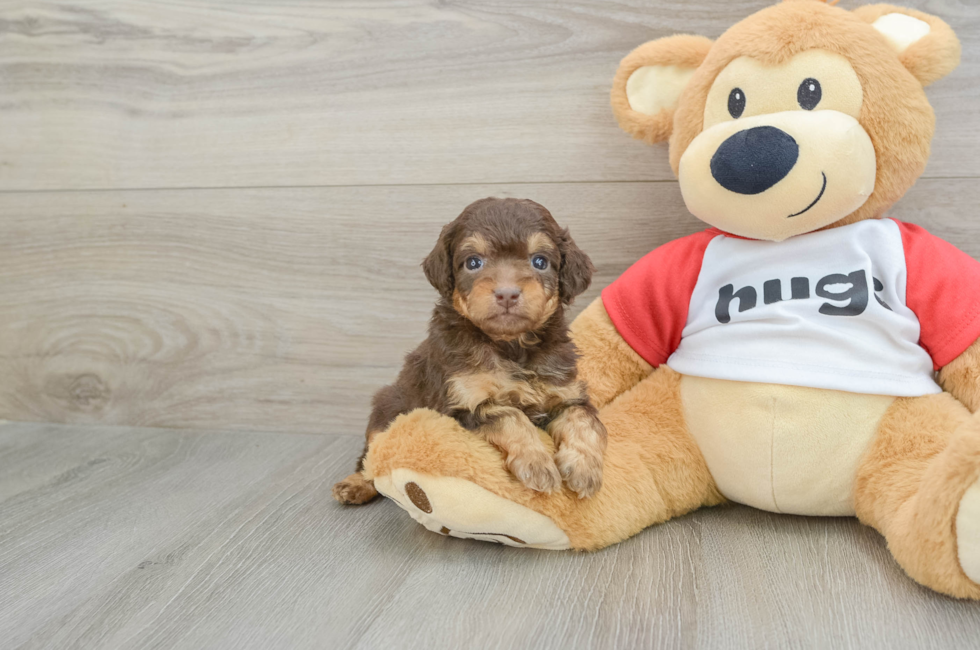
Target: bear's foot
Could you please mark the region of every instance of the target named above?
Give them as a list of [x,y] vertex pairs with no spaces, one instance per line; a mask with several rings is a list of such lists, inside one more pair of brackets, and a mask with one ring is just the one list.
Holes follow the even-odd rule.
[[[548,493],[525,488],[506,468],[501,453],[482,436],[463,429],[457,421],[425,408],[398,417],[387,430],[376,435],[365,459],[365,478],[374,479],[376,488],[401,506],[414,518],[433,532],[524,547],[594,551],[627,538],[645,528],[705,505],[715,505],[724,501],[715,487],[699,449],[685,427],[679,394],[680,376],[664,366],[602,411],[603,423],[609,432],[600,490],[596,471],[593,483],[569,481],[571,488],[597,492],[588,499],[568,488]],[[544,432],[538,431],[543,446],[554,455],[554,440]]]
[[556,550],[572,548],[568,536],[548,517],[497,495],[467,480],[452,477],[424,475],[409,469],[397,468],[387,475],[375,478],[375,486],[379,492],[392,500],[430,531],[454,537],[496,542],[511,546]]
[[960,565],[967,577],[975,583],[980,584],[980,480],[977,480],[965,493],[960,502],[956,518],[957,552]]

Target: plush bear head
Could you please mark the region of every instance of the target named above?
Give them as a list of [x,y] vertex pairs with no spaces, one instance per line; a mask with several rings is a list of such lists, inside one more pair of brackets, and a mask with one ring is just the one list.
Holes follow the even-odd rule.
[[738,22],[714,42],[701,36],[676,35],[644,43],[621,61],[612,90],[612,107],[622,128],[648,144],[669,140],[670,162],[689,210],[698,218],[726,232],[750,238],[780,241],[794,235],[879,217],[912,186],[925,167],[934,130],[934,115],[923,88],[951,72],[959,62],[960,45],[953,31],[941,19],[913,10],[886,5],[870,5],[850,12],[817,0],[786,0]]

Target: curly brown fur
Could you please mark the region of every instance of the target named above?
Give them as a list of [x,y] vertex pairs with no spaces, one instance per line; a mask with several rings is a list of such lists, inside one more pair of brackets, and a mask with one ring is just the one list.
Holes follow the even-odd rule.
[[[422,265],[428,280],[441,293],[429,325],[428,338],[408,356],[396,382],[376,393],[367,429],[365,450],[357,464],[357,472],[333,487],[336,500],[354,505],[368,501],[378,494],[362,475],[364,457],[374,435],[386,429],[397,416],[424,407],[455,418],[463,427],[483,435],[503,452],[506,465],[524,485],[546,493],[560,488],[562,479],[581,497],[592,496],[600,487],[606,432],[576,372],[577,352],[568,332],[564,309],[589,286],[593,269],[591,262],[543,206],[528,200],[487,198],[469,205],[457,219],[445,226],[435,247]],[[554,459],[537,436],[537,428],[545,428],[560,447]]]

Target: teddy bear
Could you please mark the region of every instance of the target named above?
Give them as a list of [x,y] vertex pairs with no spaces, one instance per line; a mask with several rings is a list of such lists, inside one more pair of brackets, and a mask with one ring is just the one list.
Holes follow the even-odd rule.
[[856,517],[882,534],[895,559],[911,578],[941,593],[980,600],[980,414],[980,263],[917,226],[888,219],[886,212],[915,182],[927,163],[935,120],[923,87],[951,72],[959,62],[959,42],[947,23],[923,12],[887,5],[863,6],[851,12],[818,0],[786,0],[741,20],[716,40],[681,34],[644,43],[622,60],[612,86],[612,109],[622,128],[645,143],[669,142],[669,157],[687,208],[709,228],[655,249],[632,266],[576,318],[570,329],[580,355],[579,372],[609,434],[601,491],[583,500],[568,490],[546,493],[525,488],[506,471],[499,451],[449,418],[421,409],[400,417],[372,442],[365,469],[379,490],[432,532],[532,548],[594,550],[619,542],[652,525],[706,506],[734,502],[778,513]]

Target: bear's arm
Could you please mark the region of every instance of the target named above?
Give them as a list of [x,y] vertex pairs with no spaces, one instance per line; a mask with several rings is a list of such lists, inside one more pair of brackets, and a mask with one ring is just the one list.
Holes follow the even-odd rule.
[[572,337],[579,351],[578,372],[580,378],[586,382],[589,395],[595,406],[600,408],[634,386],[653,371],[653,367],[631,348],[619,333],[608,315],[601,298],[597,298],[575,319],[570,328]]
[[584,310],[571,326],[572,337],[580,351],[579,376],[587,382],[589,394],[597,407],[601,407],[634,386],[667,360],[680,343],[686,322],[691,296],[696,285],[707,246],[719,233],[711,229],[666,243],[647,254],[602,291],[602,295]]
[[958,400],[967,406],[971,412],[976,413],[980,410],[980,340],[978,340],[951,362],[942,368],[939,375],[940,383],[944,390],[950,393]]

